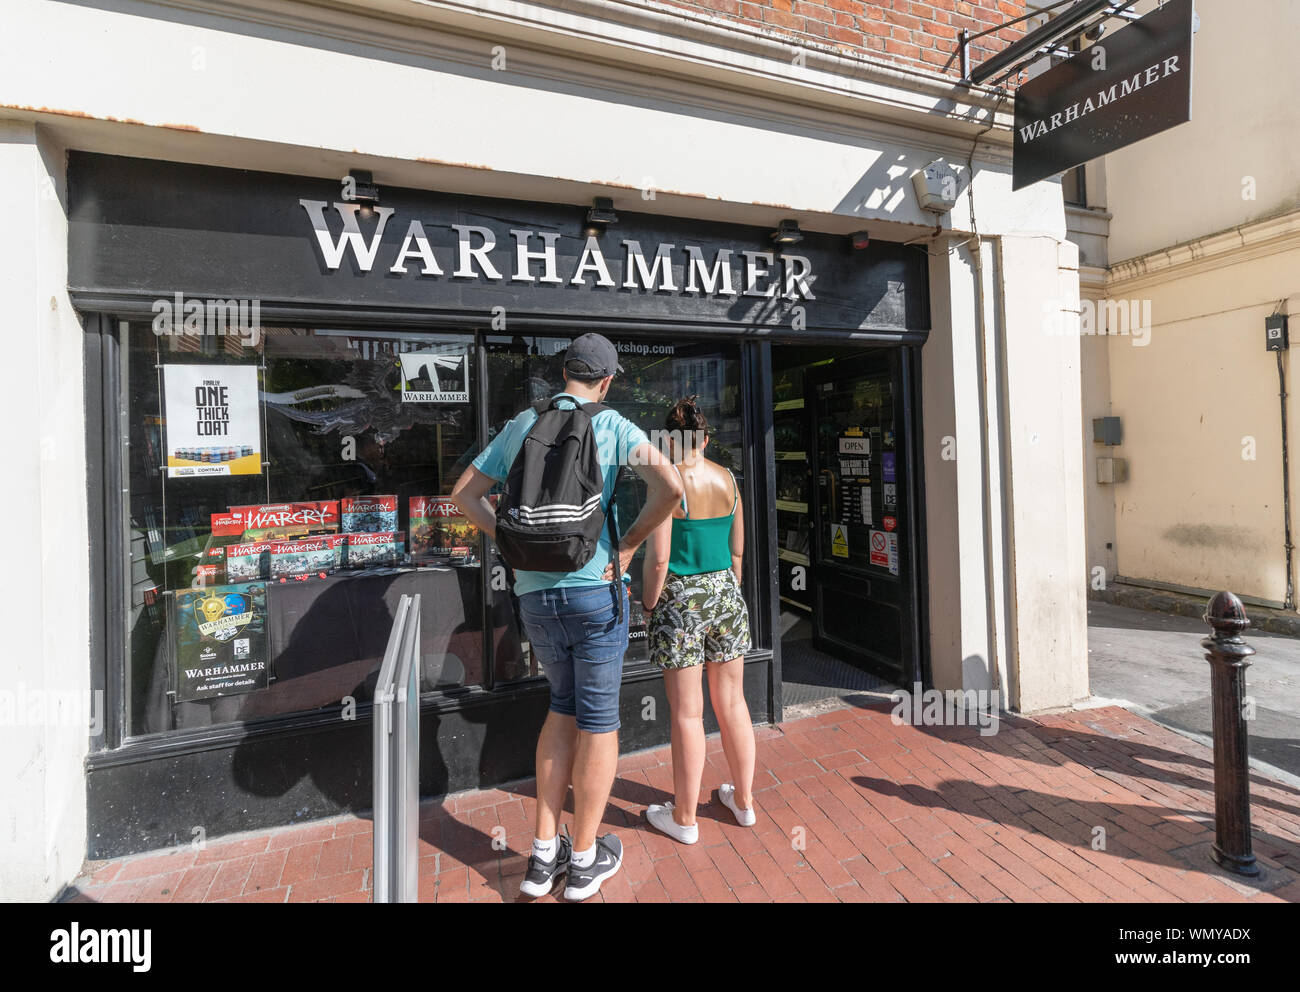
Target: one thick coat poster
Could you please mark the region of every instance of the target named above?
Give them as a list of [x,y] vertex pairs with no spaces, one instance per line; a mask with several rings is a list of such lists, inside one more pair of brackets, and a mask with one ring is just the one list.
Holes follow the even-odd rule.
[[250,365],[166,365],[164,371],[167,470],[169,477],[258,474],[262,472],[257,367]]

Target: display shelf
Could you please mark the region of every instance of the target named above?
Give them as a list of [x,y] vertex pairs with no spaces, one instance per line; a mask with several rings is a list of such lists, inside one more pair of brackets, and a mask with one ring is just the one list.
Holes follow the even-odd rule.
[[790,410],[802,410],[805,406],[805,400],[802,398],[790,399],[774,403],[774,412],[778,412]]
[[806,451],[776,451],[773,458],[778,461],[807,461],[807,455]]
[[777,510],[804,514],[808,514],[808,506],[807,502],[778,499],[775,502]]
[[810,560],[808,555],[782,548],[778,550],[778,557],[782,560],[806,566],[810,564]]

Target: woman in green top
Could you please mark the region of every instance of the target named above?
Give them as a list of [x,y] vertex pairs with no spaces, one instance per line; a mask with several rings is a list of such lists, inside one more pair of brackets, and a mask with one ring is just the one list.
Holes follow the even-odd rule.
[[695,843],[699,836],[695,818],[706,754],[703,714],[702,672],[707,670],[711,700],[733,781],[719,786],[720,798],[744,827],[756,822],[751,795],[756,753],[753,727],[743,692],[743,656],[751,645],[748,618],[740,587],[744,538],[742,504],[733,474],[705,457],[710,426],[692,396],[678,402],[667,417],[669,455],[680,473],[685,493],[680,506],[648,539],[643,571],[643,605],[649,618],[648,637],[651,660],[662,668],[670,707],[675,801],[648,807],[649,823],[685,844]]

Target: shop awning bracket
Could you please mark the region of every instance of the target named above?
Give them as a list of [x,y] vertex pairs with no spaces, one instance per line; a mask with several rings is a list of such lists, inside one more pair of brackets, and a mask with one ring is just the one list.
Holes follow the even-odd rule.
[[[994,77],[998,77],[991,85],[995,85],[1019,70],[1027,63],[1050,54],[1069,54],[1069,50],[1060,48],[1059,43],[1068,35],[1086,32],[1105,20],[1118,17],[1127,20],[1137,20],[1140,15],[1130,10],[1136,1],[1118,2],[1114,0],[1061,0],[974,34],[965,29],[959,31],[957,46],[962,82],[968,85],[984,84]],[[995,33],[1005,28],[1043,15],[1068,4],[1074,4],[1069,9],[1029,32],[1021,39],[972,69],[969,60],[969,47],[972,42]]]

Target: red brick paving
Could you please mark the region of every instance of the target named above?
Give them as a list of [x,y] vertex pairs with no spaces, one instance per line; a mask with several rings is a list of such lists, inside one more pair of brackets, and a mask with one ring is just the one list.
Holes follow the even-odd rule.
[[[687,848],[650,829],[642,817],[646,803],[667,799],[672,775],[667,747],[624,757],[605,823],[625,844],[624,868],[595,897],[601,901],[761,902],[1234,901],[1300,902],[1300,791],[1258,776],[1251,777],[1254,847],[1272,877],[1268,892],[1228,883],[1205,857],[1213,832],[1212,756],[1207,748],[1116,707],[1002,722],[997,734],[981,738],[975,728],[894,726],[887,708],[845,708],[758,732],[757,825],[741,829],[715,796],[726,772],[719,741],[711,738],[699,812],[700,842]],[[371,887],[371,823],[349,816],[211,842],[201,851],[186,848],[85,865],[68,896],[79,901],[368,901]],[[534,782],[457,794],[424,803],[421,812],[420,900],[434,902],[515,901],[531,840]]]

